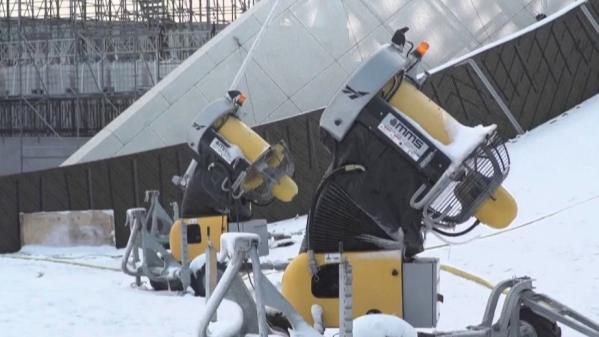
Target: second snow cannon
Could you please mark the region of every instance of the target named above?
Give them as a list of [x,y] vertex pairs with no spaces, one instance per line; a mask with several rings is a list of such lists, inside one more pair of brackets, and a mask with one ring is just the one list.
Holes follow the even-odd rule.
[[[121,266],[124,273],[136,277],[136,284],[141,285],[141,276],[148,277],[155,290],[169,289],[186,290],[190,285],[197,295],[205,295],[204,274],[206,261],[205,256],[210,247],[219,250],[220,236],[229,231],[241,232],[246,231],[255,232],[266,238],[266,220],[252,219],[251,204],[267,204],[275,198],[284,202],[290,202],[298,192],[297,186],[291,178],[294,172],[294,166],[287,148],[283,142],[271,145],[238,118],[237,113],[246,98],[238,91],[231,90],[226,96],[216,100],[204,108],[195,119],[188,134],[188,144],[191,148],[193,158],[183,177],[174,177],[172,181],[184,191],[180,214],[177,204],[172,219],[160,204],[158,191],[147,191],[146,198],[150,203],[150,209],[131,209],[127,211],[127,222],[130,226],[131,232]],[[264,239],[261,254],[267,254],[268,246]]]
[[[238,198],[243,195],[245,199],[257,204],[269,202],[273,197],[284,202],[290,202],[298,192],[297,184],[290,178],[295,170],[284,141],[272,146],[237,117],[236,113],[246,99],[239,91],[229,91],[226,96],[211,103],[198,116],[194,121],[188,135],[188,144],[192,149],[198,163],[210,163],[211,167],[201,168],[209,171],[214,170],[222,170],[222,180],[220,188],[224,191],[231,192],[234,198]],[[203,160],[202,156],[208,156],[215,160]]]

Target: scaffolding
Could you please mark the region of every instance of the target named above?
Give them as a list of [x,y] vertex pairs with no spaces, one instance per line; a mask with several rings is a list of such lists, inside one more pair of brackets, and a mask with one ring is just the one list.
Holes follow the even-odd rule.
[[32,0],[22,1],[0,0],[0,136],[28,135],[33,136],[90,136],[94,135],[144,93],[218,32],[254,4],[254,0]]

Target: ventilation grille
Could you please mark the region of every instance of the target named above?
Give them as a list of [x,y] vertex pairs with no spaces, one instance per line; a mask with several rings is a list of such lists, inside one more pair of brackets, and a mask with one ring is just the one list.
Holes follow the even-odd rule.
[[363,237],[378,238],[388,241],[392,239],[378,226],[374,220],[358,207],[344,190],[333,183],[328,183],[317,197],[318,198],[314,213],[310,215],[308,226],[308,248],[317,252],[339,252],[339,243],[343,243],[343,251],[362,251],[381,250],[381,247],[369,240],[364,240]]
[[509,155],[501,137],[494,133],[487,138],[487,142],[479,146],[460,166],[454,173],[448,185],[430,205],[424,209],[425,219],[438,226],[451,227],[466,222],[486,199],[492,198],[494,193],[504,180],[509,171],[510,163]]

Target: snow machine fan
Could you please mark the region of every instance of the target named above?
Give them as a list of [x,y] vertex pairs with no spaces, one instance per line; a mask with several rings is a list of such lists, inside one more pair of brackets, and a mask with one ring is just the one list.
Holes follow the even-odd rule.
[[486,200],[494,197],[494,192],[498,189],[508,173],[510,162],[508,152],[499,135],[493,130],[484,137],[484,141],[475,148],[457,168],[444,176],[432,186],[424,184],[411,199],[413,207],[422,208],[424,222],[429,225],[450,228],[465,222],[475,215]]

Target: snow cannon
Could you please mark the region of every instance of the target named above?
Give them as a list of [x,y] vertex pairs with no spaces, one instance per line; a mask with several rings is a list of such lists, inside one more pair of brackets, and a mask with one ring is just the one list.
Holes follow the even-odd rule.
[[[340,318],[343,298],[340,266],[344,260],[352,266],[351,272],[353,299],[350,319],[373,313],[393,315],[417,327],[428,328],[436,326],[438,297],[438,260],[417,257],[424,249],[425,232],[433,231],[441,235],[456,236],[465,234],[481,222],[496,229],[508,226],[516,216],[517,208],[515,201],[501,185],[509,172],[510,162],[509,155],[494,125],[470,127],[461,124],[419,90],[423,82],[417,79],[417,67],[429,46],[424,42],[415,48],[404,36],[407,29],[397,30],[390,44],[384,45],[359,67],[324,110],[320,120],[321,140],[332,155],[332,161],[316,192],[308,217],[305,237],[300,254],[290,262],[283,276],[281,286],[283,295],[308,323],[322,322],[325,328],[341,328],[343,322]],[[474,217],[474,223],[464,230],[456,231],[457,226],[469,221]],[[320,318],[314,320],[313,309],[315,305],[320,309]]]
[[195,119],[188,133],[188,144],[193,151],[194,158],[199,163],[208,165],[201,168],[200,172],[211,172],[212,179],[218,179],[220,191],[206,191],[213,192],[217,195],[225,192],[237,199],[243,197],[250,202],[258,204],[268,203],[274,198],[284,202],[290,202],[298,192],[297,184],[289,177],[293,175],[294,169],[288,149],[283,141],[272,146],[237,117],[236,112],[246,99],[239,91],[229,91],[225,97],[217,100],[207,106]]
[[294,165],[284,141],[271,145],[238,118],[237,112],[247,98],[238,91],[233,90],[205,107],[197,116],[188,132],[188,144],[192,151],[193,160],[183,178],[177,177],[173,181],[184,188],[184,192],[181,210],[181,218],[174,223],[170,232],[170,247],[175,258],[180,260],[181,237],[180,227],[187,227],[187,248],[191,258],[202,255],[210,240],[218,250],[218,241],[221,234],[230,230],[229,222],[248,221],[251,217],[251,204],[267,204],[275,198],[283,202],[291,202],[298,192],[297,184],[290,178],[294,171]]
[[[334,157],[329,172],[334,173],[326,177],[314,203],[308,227],[314,229],[335,226],[347,229],[347,223],[331,224],[326,215],[332,208],[339,212],[341,205],[350,205],[342,199],[350,199],[356,207],[348,206],[344,213],[352,218],[365,218],[355,227],[362,230],[367,222],[382,230],[384,238],[397,241],[402,234],[408,247],[413,244],[419,245],[422,224],[429,230],[454,236],[459,232],[445,232],[476,217],[475,223],[469,228],[481,223],[497,229],[505,228],[513,221],[517,213],[517,205],[514,199],[501,185],[509,172],[510,162],[508,152],[494,125],[469,127],[462,125],[418,89],[424,82],[417,77],[417,66],[429,47],[425,41],[415,48],[412,44],[407,53],[404,32],[398,30],[390,44],[383,46],[359,67],[325,109],[320,121],[321,140]],[[360,230],[352,234],[346,230],[337,241],[352,241]],[[367,250],[375,247],[369,243],[353,245],[358,250]],[[319,233],[310,233],[315,240],[334,241]],[[343,168],[349,164],[363,169],[349,171]],[[375,229],[367,235],[380,236]],[[324,252],[338,247],[323,247]]]
[[[220,250],[220,239],[223,234],[232,231],[253,231],[260,234],[266,243],[266,220],[252,219],[251,204],[267,204],[275,198],[284,202],[290,202],[298,192],[297,184],[290,178],[295,169],[285,142],[271,145],[240,120],[236,113],[246,99],[239,91],[229,91],[226,96],[211,103],[195,118],[188,133],[188,144],[191,148],[193,159],[182,177],[174,177],[173,182],[184,190],[181,212],[175,202],[172,218],[160,204],[158,191],[146,191],[146,201],[150,202],[150,209],[133,209],[128,211],[127,221],[131,230],[121,268],[127,274],[136,277],[136,283],[141,286],[141,276],[147,277],[155,290],[185,290],[191,285],[196,295],[205,295],[204,278],[206,256],[210,249]],[[268,253],[268,246],[262,245],[261,254]]]

